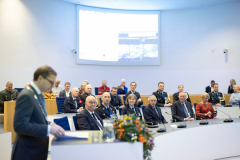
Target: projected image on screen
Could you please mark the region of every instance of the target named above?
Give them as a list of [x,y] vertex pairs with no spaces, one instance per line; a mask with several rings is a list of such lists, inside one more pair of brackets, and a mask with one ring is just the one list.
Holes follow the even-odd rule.
[[78,63],[83,64],[110,65],[159,65],[160,60],[159,55],[159,36],[158,32],[159,24],[159,14],[155,13],[150,14],[142,11],[142,13],[134,12],[129,12],[114,13],[109,11],[95,10],[92,9],[90,10],[84,7],[78,10],[79,18],[79,44],[78,54],[79,58]]

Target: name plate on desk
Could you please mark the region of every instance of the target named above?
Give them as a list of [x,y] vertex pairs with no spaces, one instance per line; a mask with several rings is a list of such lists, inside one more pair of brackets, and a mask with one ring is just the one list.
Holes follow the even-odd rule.
[[89,132],[65,132],[65,136],[61,136],[56,138],[56,141],[67,140],[88,140],[89,134]]

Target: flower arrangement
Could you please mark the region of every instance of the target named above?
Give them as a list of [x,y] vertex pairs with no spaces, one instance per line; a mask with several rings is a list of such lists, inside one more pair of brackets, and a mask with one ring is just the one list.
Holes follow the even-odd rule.
[[143,150],[144,154],[143,155],[144,159],[151,160],[151,151],[153,150],[154,144],[154,140],[151,133],[150,132],[146,127],[143,121],[139,120],[139,117],[138,117],[133,114],[129,116],[125,115],[124,115],[120,117],[119,118],[114,124],[114,130],[116,138],[116,139],[123,140],[128,142],[133,143],[138,141],[143,143]]

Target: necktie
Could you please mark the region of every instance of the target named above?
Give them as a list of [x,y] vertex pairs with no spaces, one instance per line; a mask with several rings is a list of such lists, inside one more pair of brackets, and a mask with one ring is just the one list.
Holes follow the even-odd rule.
[[159,114],[156,107],[154,107],[155,112],[156,110],[157,115],[159,115]]
[[99,128],[101,128],[102,131],[103,129],[103,127],[102,126],[97,119],[94,113],[92,113],[92,116],[96,122]]
[[186,108],[182,102],[181,104],[184,110],[186,117],[190,117]]
[[74,101],[73,99],[76,109],[77,107],[77,102],[75,98]]
[[134,107],[131,107],[131,109],[133,112],[133,114],[134,112],[136,116],[137,115]]
[[43,105],[44,106],[42,106],[45,112],[46,115],[46,107],[45,100],[43,94],[39,94],[40,99]]

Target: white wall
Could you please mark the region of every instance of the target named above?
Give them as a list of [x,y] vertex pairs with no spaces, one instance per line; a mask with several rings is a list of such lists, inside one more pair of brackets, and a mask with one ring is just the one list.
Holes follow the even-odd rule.
[[[137,90],[142,94],[150,94],[157,89],[157,84],[160,80],[165,82],[165,90],[171,94],[177,91],[177,85],[183,84],[186,91],[192,94],[198,94],[203,93],[205,88],[213,78],[220,86],[220,91],[226,94],[229,80],[233,78],[240,84],[240,43],[240,2],[237,2],[214,6],[181,10],[171,10],[161,11],[161,66],[137,66],[133,67],[127,66],[100,66],[76,65],[76,55],[72,54],[71,50],[76,48],[77,43],[76,12],[76,5],[69,3],[59,1],[35,0],[36,1],[28,0],[17,1],[9,0],[0,0],[0,7],[0,89],[4,89],[5,83],[9,80],[13,81],[15,87],[22,87],[32,80],[33,74],[37,67],[47,64],[53,67],[58,72],[58,76],[62,81],[63,86],[65,81],[71,81],[72,87],[76,86],[79,87],[81,82],[86,79],[95,87],[100,86],[102,78],[108,80],[108,86],[112,87],[120,84],[120,79],[125,78],[128,86],[130,81],[136,81],[138,85]],[[224,47],[229,49],[228,55],[223,54]],[[212,53],[212,48],[216,49]]]

